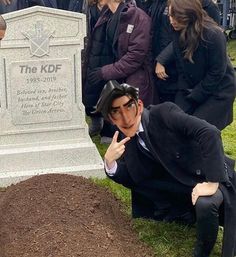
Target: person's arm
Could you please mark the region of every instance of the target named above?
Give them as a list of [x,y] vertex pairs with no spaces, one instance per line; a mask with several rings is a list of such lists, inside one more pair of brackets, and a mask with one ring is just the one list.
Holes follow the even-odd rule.
[[131,139],[128,137],[125,138],[119,142],[117,141],[119,132],[117,131],[116,131],[113,137],[113,139],[106,152],[104,158],[104,163],[106,175],[111,179],[117,183],[121,184],[126,187],[130,188],[133,183],[132,180],[129,175],[127,169],[125,162],[121,157],[125,151],[125,143],[129,141]]
[[156,57],[156,61],[155,72],[158,78],[162,80],[166,80],[169,77],[165,69],[165,65],[173,61],[174,61],[175,58],[173,46],[173,42],[171,42],[167,47],[163,49],[161,53]]
[[112,169],[110,168],[114,167],[115,163],[123,154],[125,150],[125,143],[129,141],[130,139],[130,137],[127,137],[123,139],[119,142],[118,141],[118,137],[119,133],[120,132],[116,131],[113,137],[112,141],[107,150],[104,157],[106,164],[108,169]]
[[[128,40],[128,45],[127,52],[117,61],[111,64],[103,66],[101,70],[103,80],[107,81],[113,79],[120,79],[125,78],[132,74],[136,71],[142,66],[145,59],[146,59],[149,52],[150,46],[151,36],[150,38],[151,24],[150,17],[144,15],[140,16],[139,13],[136,15],[139,15],[137,21],[133,24],[127,24],[127,31],[130,25],[130,36]],[[125,41],[124,45],[127,43]]]
[[164,80],[165,80],[169,77],[168,74],[167,74],[164,66],[158,62],[156,63],[155,72],[156,74],[159,79]]
[[168,44],[161,52],[156,58],[156,62],[162,64],[163,66],[166,65],[171,62],[175,60],[174,48],[173,47],[173,42],[172,42]]
[[218,90],[220,83],[225,83],[222,80],[225,74],[228,60],[227,61],[226,40],[224,34],[220,30],[212,31],[212,35],[207,41],[207,45],[208,51],[207,56],[207,60],[205,60],[208,64],[208,69],[207,69],[205,77],[194,87],[192,91],[188,97],[198,103],[205,101],[210,95]]
[[159,107],[154,108],[162,108],[162,111],[152,111],[150,117],[150,122],[151,124],[153,119],[157,120],[162,123],[167,125],[168,128],[175,133],[177,137],[181,136],[182,137],[191,140],[193,140],[198,143],[202,158],[203,163],[202,164],[203,173],[205,176],[206,181],[202,183],[198,183],[193,189],[192,196],[192,201],[194,206],[199,196],[204,196],[213,195],[217,190],[219,186],[219,182],[226,182],[228,178],[225,171],[225,163],[224,152],[220,132],[215,126],[211,125],[205,121],[193,116],[189,115],[185,113],[178,107],[172,103],[166,103]]
[[199,183],[193,188],[192,195],[192,202],[194,206],[196,202],[198,198],[198,197],[203,196],[210,196],[216,193],[217,190],[219,186],[219,183],[217,182],[202,182],[204,183]]
[[[180,137],[196,143],[201,152],[197,154],[200,155],[202,159],[201,168],[206,180],[205,182],[226,182],[227,178],[224,164],[225,160],[223,147],[221,138],[221,134],[219,130],[214,126],[203,120],[185,113],[176,105],[172,103],[168,102],[161,105],[152,107],[154,110],[150,113],[149,124],[155,124],[157,120],[161,123],[165,124],[169,130],[176,134],[176,137]],[[150,130],[154,130],[150,133],[155,133],[155,128],[150,127]],[[155,108],[159,109],[160,107],[161,111],[156,111]]]

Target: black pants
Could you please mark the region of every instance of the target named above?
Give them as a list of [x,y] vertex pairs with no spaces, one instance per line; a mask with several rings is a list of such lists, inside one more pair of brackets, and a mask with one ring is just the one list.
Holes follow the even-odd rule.
[[197,200],[195,208],[196,212],[196,220],[197,236],[197,240],[194,252],[194,257],[208,257],[212,250],[216,241],[218,232],[219,224],[219,213],[220,207],[223,201],[223,196],[222,192],[218,189],[214,195],[210,196],[201,197]]
[[[185,193],[180,196],[174,200],[170,198],[178,194],[169,194],[169,202],[167,198],[157,199],[156,204],[154,202],[154,197],[150,197],[150,192],[145,192],[139,189],[132,189],[132,214],[134,218],[142,217],[151,219],[182,223],[191,225],[196,223],[197,237],[194,253],[194,257],[208,257],[213,249],[217,237],[219,225],[219,219],[220,207],[223,202],[223,195],[219,188],[213,196],[203,196],[198,198],[195,206],[192,205],[190,195]],[[168,195],[165,191],[159,194],[155,191],[155,195]],[[154,207],[158,205],[158,210]]]

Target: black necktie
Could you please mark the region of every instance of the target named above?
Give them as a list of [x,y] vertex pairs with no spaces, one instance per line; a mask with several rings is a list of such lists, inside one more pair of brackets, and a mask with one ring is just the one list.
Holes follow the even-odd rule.
[[138,142],[137,141],[138,145],[138,148],[146,155],[150,158],[153,159],[153,157],[147,146],[147,138],[144,131],[140,132],[139,131],[138,135],[145,144],[145,145],[147,149],[146,149]]
[[142,139],[146,146],[147,139],[144,131],[141,132],[138,133],[138,134],[141,139]]

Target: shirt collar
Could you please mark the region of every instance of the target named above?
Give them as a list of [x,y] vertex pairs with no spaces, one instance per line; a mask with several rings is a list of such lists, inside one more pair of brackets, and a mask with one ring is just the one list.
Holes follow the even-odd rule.
[[140,122],[138,129],[136,132],[137,136],[139,132],[143,132],[144,130],[142,123]]

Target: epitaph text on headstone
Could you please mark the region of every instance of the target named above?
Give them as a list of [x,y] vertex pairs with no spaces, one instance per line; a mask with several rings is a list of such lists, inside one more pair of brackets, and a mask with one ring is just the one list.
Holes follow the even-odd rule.
[[10,64],[11,89],[12,115],[14,124],[24,124],[45,122],[64,121],[72,119],[72,75],[69,71],[71,70],[71,62],[67,59],[62,59],[50,60],[45,61],[15,62]]
[[49,8],[37,6],[5,14],[4,15],[7,25],[6,34],[0,45],[0,166],[0,188],[39,174],[58,173],[64,173],[74,175],[104,177],[103,162],[94,144],[88,134],[88,128],[85,117],[85,111],[82,102],[82,69],[81,52],[84,47],[84,39],[86,35],[86,18],[84,14]]

